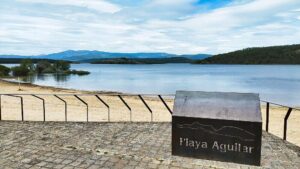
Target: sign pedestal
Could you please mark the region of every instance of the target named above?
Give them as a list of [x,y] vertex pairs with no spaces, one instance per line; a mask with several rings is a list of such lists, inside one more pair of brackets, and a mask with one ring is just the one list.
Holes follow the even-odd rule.
[[260,165],[261,151],[262,122],[261,117],[259,97],[257,94],[227,93],[213,92],[196,92],[178,91],[175,98],[174,111],[172,118],[172,154],[174,155],[201,158],[211,160],[215,160],[232,162],[255,165]]

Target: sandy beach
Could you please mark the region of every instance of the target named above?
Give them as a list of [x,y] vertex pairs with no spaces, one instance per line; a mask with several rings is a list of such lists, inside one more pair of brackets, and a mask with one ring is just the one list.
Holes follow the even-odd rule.
[[[3,81],[0,81],[1,94],[35,94],[45,100],[46,114],[46,121],[65,121],[65,114],[64,103],[60,100],[51,94],[56,94],[67,102],[67,117],[68,121],[87,121],[86,105],[73,96],[76,94],[88,104],[89,112],[89,121],[108,121],[108,110],[106,106],[97,99],[96,94],[110,106],[110,121],[130,121],[130,111],[117,95],[121,93],[111,92],[97,92],[73,90],[50,87],[39,86],[30,84],[21,84],[21,89],[19,92],[19,86],[15,83]],[[42,101],[30,95],[22,95],[24,103],[24,119],[29,120],[38,121],[43,120],[43,110]],[[128,94],[128,96],[122,96],[125,101],[127,102],[131,109],[132,121],[151,121],[151,114],[145,106],[138,96],[133,96]],[[21,118],[20,99],[6,95],[1,95],[2,103],[2,120],[20,120]],[[171,121],[171,115],[157,96],[145,95],[143,98],[152,110],[153,121]],[[167,95],[164,99],[171,109],[173,106],[173,99],[170,99]]]
[[[21,84],[21,91],[18,85],[19,84],[0,80],[1,108],[2,120],[21,120],[21,113],[20,98],[9,96],[4,94],[25,94],[27,95],[22,95],[24,103],[24,120],[29,121],[43,121],[43,108],[41,100],[28,94],[34,94],[46,100],[45,101],[46,116],[45,114],[46,121],[65,121],[65,108],[63,102],[51,94],[56,94],[63,99],[67,101],[67,121],[87,121],[87,116],[86,105],[72,95],[76,94],[88,104],[89,114],[88,120],[91,122],[107,122],[109,117],[112,122],[125,121],[130,121],[130,113],[132,121],[151,121],[151,114],[145,106],[138,96],[127,95],[122,98],[127,102],[131,109],[131,113],[118,96],[115,96],[119,93],[109,92],[101,92],[83,91],[40,86],[29,84]],[[171,115],[157,96],[146,95],[142,97],[152,110],[153,121],[160,122],[171,121]],[[288,109],[286,108],[275,106],[270,106],[270,121],[269,132],[281,137],[283,136],[283,127],[284,117]],[[288,121],[288,128],[287,137],[288,141],[297,145],[300,146],[300,111],[296,110],[293,110]],[[173,99],[168,96],[164,96],[165,101],[172,110],[173,107]],[[261,106],[263,118],[263,129],[265,129],[265,117],[266,107],[263,103]],[[96,94],[110,106],[110,112],[108,115],[108,110],[106,106],[97,99]]]

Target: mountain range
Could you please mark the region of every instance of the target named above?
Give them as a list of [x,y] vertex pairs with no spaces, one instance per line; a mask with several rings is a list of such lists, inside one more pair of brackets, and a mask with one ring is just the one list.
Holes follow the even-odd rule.
[[45,59],[60,60],[77,61],[79,62],[89,60],[105,59],[124,58],[132,59],[157,58],[165,58],[182,57],[187,58],[193,60],[199,60],[207,58],[211,56],[212,55],[206,54],[184,55],[180,55],[165,53],[117,53],[107,52],[92,50],[69,50],[61,52],[49,54],[41,55],[30,56],[16,55],[0,55],[0,58],[18,58]]
[[181,55],[166,53],[117,53],[107,52],[92,50],[69,50],[57,53],[48,54],[42,55],[31,56],[13,55],[0,55],[0,63],[19,63],[22,59],[27,58],[33,59],[35,61],[46,59],[50,61],[63,60],[75,62],[113,64],[151,64],[174,63],[187,63],[210,64],[300,64],[300,44],[295,44],[293,45],[272,46],[264,47],[258,47],[248,48],[227,53],[212,55],[207,54]]

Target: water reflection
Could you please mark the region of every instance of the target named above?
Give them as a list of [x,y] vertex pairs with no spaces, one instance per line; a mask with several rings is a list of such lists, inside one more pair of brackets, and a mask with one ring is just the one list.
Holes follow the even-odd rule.
[[35,75],[31,75],[26,77],[22,77],[21,80],[25,82],[34,83],[40,81],[54,81],[58,83],[63,83],[68,81],[72,75],[64,74],[33,74]]
[[53,76],[56,82],[65,82],[69,80],[71,78],[69,77],[73,75],[60,74],[56,74],[54,75]]

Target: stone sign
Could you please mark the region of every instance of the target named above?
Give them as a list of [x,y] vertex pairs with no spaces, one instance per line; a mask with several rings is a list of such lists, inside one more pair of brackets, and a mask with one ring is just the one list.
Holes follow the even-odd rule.
[[240,93],[205,92],[177,91],[175,96],[174,111],[172,117],[172,154],[174,155],[201,158],[211,160],[215,160],[232,162],[255,165],[260,165],[261,150],[262,122],[259,97],[259,94]]

